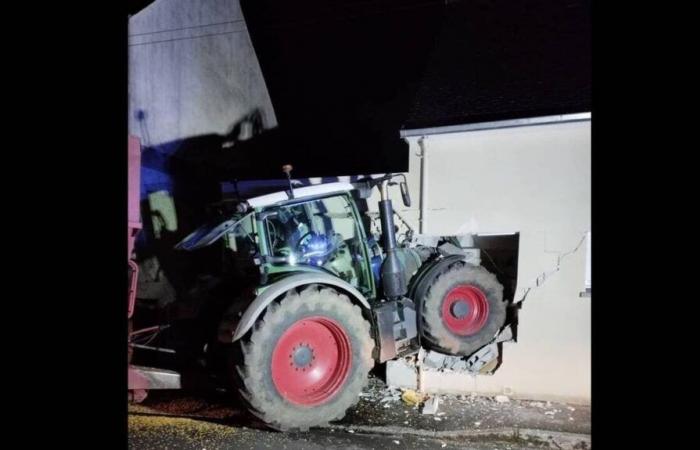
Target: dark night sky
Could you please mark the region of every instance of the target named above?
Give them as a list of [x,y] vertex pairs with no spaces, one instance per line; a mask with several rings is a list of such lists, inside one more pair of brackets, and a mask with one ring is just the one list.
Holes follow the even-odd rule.
[[398,131],[418,87],[424,67],[438,33],[444,7],[442,0],[391,0],[282,2],[266,0],[242,0],[242,4],[252,41],[257,53],[279,124],[279,130],[265,141],[268,149],[276,142],[285,149],[279,151],[296,166],[295,176],[348,175],[407,170],[407,145],[399,139]]
[[293,163],[295,177],[354,175],[408,171],[407,144],[398,136],[401,128],[418,128],[516,118],[591,111],[591,33],[589,0],[302,0],[295,2],[276,0],[240,0],[250,34],[280,126],[239,144],[242,148],[235,160],[212,159],[205,165],[217,167],[224,179],[279,178],[282,164]]
[[280,126],[265,142],[265,148],[281,147],[272,153],[295,164],[301,172],[296,176],[375,173],[408,170],[407,146],[399,137],[400,128],[434,126],[531,116],[590,111],[590,3],[582,0],[479,0],[469,1],[441,0],[336,0],[289,2],[265,0],[242,0],[242,6]]

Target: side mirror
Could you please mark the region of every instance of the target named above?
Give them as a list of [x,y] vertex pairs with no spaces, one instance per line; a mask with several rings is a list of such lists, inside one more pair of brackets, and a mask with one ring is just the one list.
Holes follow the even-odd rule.
[[406,207],[410,207],[411,205],[411,201],[407,185],[408,184],[404,181],[400,183],[400,189],[402,197],[403,203]]

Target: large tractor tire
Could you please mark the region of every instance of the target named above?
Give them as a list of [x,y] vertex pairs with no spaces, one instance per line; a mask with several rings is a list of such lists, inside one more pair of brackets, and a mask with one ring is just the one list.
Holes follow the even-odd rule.
[[299,292],[292,290],[278,303],[272,303],[250,332],[242,339],[240,351],[233,361],[240,393],[252,413],[273,428],[280,430],[305,430],[343,417],[347,409],[358,401],[360,393],[367,383],[369,370],[373,367],[372,353],[374,345],[370,325],[363,317],[360,308],[352,303],[348,297],[330,288],[311,285]]
[[433,281],[422,302],[422,337],[427,346],[439,352],[461,356],[468,356],[491,341],[504,324],[506,317],[506,305],[503,299],[503,288],[494,275],[482,267],[469,264],[458,264],[449,267]]

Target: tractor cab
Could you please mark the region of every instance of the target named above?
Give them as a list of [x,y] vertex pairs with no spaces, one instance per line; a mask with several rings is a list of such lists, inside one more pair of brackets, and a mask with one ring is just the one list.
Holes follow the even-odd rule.
[[264,262],[263,270],[269,274],[285,273],[292,271],[319,271],[336,276],[350,284],[368,297],[374,297],[374,281],[371,274],[365,231],[362,226],[356,207],[349,193],[339,194],[308,199],[299,199],[289,203],[267,207],[257,214],[258,227],[261,231],[260,236],[261,257]]
[[334,276],[348,283],[368,298],[376,298],[376,282],[374,274],[378,275],[378,267],[381,262],[380,251],[373,237],[368,237],[352,195],[353,185],[348,183],[328,183],[330,184],[296,188],[292,197],[283,192],[248,199],[232,207],[219,209],[211,221],[196,230],[180,242],[176,248],[186,250],[194,250],[207,246],[220,239],[224,239],[224,247],[229,256],[239,262],[247,258],[258,265],[262,281],[258,291],[282,277],[295,272],[318,272]]

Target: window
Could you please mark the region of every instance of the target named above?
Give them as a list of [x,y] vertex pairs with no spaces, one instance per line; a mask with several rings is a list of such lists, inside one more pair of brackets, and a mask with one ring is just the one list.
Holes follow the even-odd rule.
[[336,196],[275,208],[276,213],[267,217],[265,224],[272,256],[284,258],[286,264],[299,265],[309,265],[327,270],[366,293],[369,287],[368,273],[364,264],[365,259],[360,230],[351,204],[346,196]]

